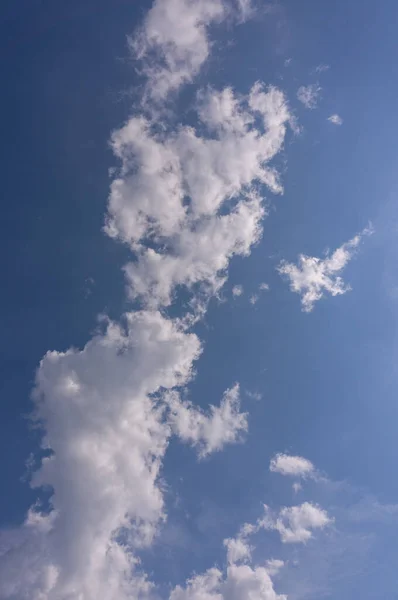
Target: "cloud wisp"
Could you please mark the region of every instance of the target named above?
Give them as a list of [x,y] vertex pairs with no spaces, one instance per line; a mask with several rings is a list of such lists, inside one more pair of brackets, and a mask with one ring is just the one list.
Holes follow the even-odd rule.
[[320,96],[322,89],[318,84],[310,84],[306,86],[300,86],[297,92],[297,97],[300,102],[308,109],[314,109],[317,107]]
[[299,254],[298,265],[284,261],[280,263],[277,269],[279,273],[289,281],[291,290],[301,296],[301,304],[303,312],[310,312],[314,309],[314,304],[322,298],[326,292],[332,296],[342,295],[351,289],[350,286],[345,284],[340,274],[354,255],[363,237],[372,233],[372,228],[368,227],[359,234],[335,250],[330,256],[328,253],[324,259]]
[[233,297],[238,297],[242,295],[244,291],[243,286],[241,285],[235,285],[232,289],[232,293]]
[[333,114],[329,116],[327,120],[333,124],[339,126],[341,126],[343,123],[343,119],[337,114]]

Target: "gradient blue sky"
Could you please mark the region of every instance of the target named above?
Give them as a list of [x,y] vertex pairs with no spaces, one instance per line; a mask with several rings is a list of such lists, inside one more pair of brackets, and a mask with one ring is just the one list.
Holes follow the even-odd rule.
[[[269,4],[257,2],[258,12],[242,24],[227,22],[209,29],[214,49],[192,85],[185,87],[173,105],[171,122],[193,123],[192,105],[197,88],[231,86],[239,94],[246,94],[257,79],[282,89],[301,132],[288,132],[283,148],[274,161],[285,187],[283,196],[263,190],[270,207],[261,241],[254,246],[250,256],[231,259],[227,281],[194,328],[204,347],[186,392],[194,405],[218,404],[224,391],[238,381],[241,387],[241,410],[248,412],[248,430],[242,441],[199,461],[193,449],[172,438],[160,474],[168,517],[152,545],[141,552],[142,564],[163,597],[195,573],[226,562],[222,539],[234,536],[242,524],[260,518],[263,503],[277,507],[312,501],[327,510],[334,523],[299,548],[281,544],[275,531],[261,533],[254,558],[256,564],[279,557],[287,563],[276,578],[275,589],[291,598],[394,599],[398,591],[396,536],[398,526],[397,433],[397,316],[398,304],[396,170],[397,97],[396,44],[397,3],[387,0],[380,4],[364,0],[321,2],[314,0],[283,0]],[[0,523],[4,533],[19,528],[36,497],[48,498],[51,492],[30,489],[28,458],[39,464],[41,432],[33,429],[27,416],[32,410],[31,394],[38,365],[46,351],[84,347],[97,327],[99,313],[117,319],[132,306],[125,293],[122,267],[131,255],[128,248],[102,232],[110,182],[109,169],[118,165],[109,145],[110,134],[137,110],[142,84],[125,39],[142,21],[152,2],[116,0],[85,0],[81,2],[5,1],[0,10],[2,88],[1,111],[2,210],[0,248],[2,278],[0,379],[1,383],[0,469],[3,493],[0,498]],[[341,275],[352,290],[334,298],[326,293],[309,314],[301,310],[300,298],[276,270],[282,259],[297,264],[299,254],[322,258],[368,226],[372,222],[374,235],[365,236]],[[269,461],[277,451],[308,458],[316,466],[318,476],[303,483],[303,491],[292,495],[291,481],[269,471]],[[296,97],[299,87],[318,83],[321,89],[315,109],[307,109]],[[183,315],[183,292],[169,313]],[[48,592],[44,600],[67,600],[61,592]],[[327,121],[331,114],[341,115],[342,126]],[[233,286],[243,285],[243,295],[233,297]],[[27,596],[1,593],[0,597],[21,600]],[[250,304],[250,296],[259,293],[258,302]],[[262,281],[271,289],[257,292]]]

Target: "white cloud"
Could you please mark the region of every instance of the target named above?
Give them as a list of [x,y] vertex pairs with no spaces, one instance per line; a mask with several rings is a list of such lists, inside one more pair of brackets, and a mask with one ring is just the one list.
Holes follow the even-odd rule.
[[269,291],[270,287],[269,289],[269,284],[268,284],[264,282],[260,284],[259,289],[262,291]]
[[168,399],[171,414],[169,418],[173,431],[184,441],[198,447],[200,456],[203,457],[212,452],[220,450],[226,443],[233,443],[239,440],[243,432],[247,431],[247,414],[239,412],[240,407],[239,386],[237,385],[225,392],[219,407],[210,405],[209,416],[189,402],[183,402],[176,393],[170,395]]
[[330,68],[330,66],[326,64],[321,63],[314,69],[315,73],[322,73],[328,71]]
[[[134,551],[151,542],[159,523],[164,517],[163,495],[157,479],[170,435],[175,434],[199,447],[202,456],[221,449],[224,444],[237,441],[240,432],[247,429],[246,415],[239,412],[239,390],[237,386],[226,392],[220,406],[211,408],[209,417],[194,406],[170,400],[165,391],[186,384],[192,375],[192,365],[202,350],[197,335],[183,331],[178,324],[156,312],[143,311],[125,315],[124,323],[107,322],[105,331],[92,339],[83,350],[70,350],[66,353],[50,352],[45,356],[38,371],[35,398],[38,418],[45,428],[45,444],[53,453],[43,460],[41,468],[34,476],[32,485],[52,488],[51,511],[48,516],[41,514],[38,507],[31,510],[22,529],[16,532],[12,549],[8,546],[7,554],[0,557],[0,598],[62,600],[81,596],[85,599],[125,600],[149,593],[151,586],[137,564]],[[23,566],[23,575],[16,577],[15,570]]]
[[363,231],[334,251],[331,255],[327,254],[325,258],[310,257],[303,254],[299,255],[299,265],[282,261],[278,267],[279,274],[287,277],[290,282],[290,289],[294,292],[300,294],[303,312],[311,312],[315,303],[322,298],[325,292],[329,293],[333,296],[344,294],[352,288],[346,285],[338,274],[342,271],[352,257],[361,240],[364,235],[368,235],[372,233],[372,228],[366,228]]
[[259,299],[259,296],[257,294],[253,294],[253,296],[252,294],[249,300],[252,305],[255,305]]
[[[42,466],[33,479],[32,486],[48,486],[54,490],[51,502],[52,513],[47,517],[31,511],[24,527],[27,540],[17,553],[18,559],[26,563],[25,576],[9,582],[12,572],[5,561],[0,562],[0,597],[6,597],[3,590],[12,584],[19,598],[41,598],[46,585],[53,599],[83,596],[85,600],[97,598],[130,598],[130,593],[122,592],[129,582],[134,590],[129,571],[135,569],[132,553],[136,547],[150,542],[158,522],[163,516],[163,497],[157,481],[160,467],[170,433],[170,427],[163,417],[165,406],[151,399],[152,394],[187,382],[191,376],[192,363],[201,351],[199,339],[193,334],[182,331],[175,324],[158,313],[139,312],[127,314],[122,325],[108,321],[104,333],[96,335],[83,350],[70,350],[66,353],[50,352],[44,357],[38,371],[35,398],[38,418],[45,429],[45,445],[54,453],[42,460]],[[129,537],[129,550],[117,541],[117,532],[123,530]]]
[[[108,234],[132,246],[134,251],[141,240],[148,237],[160,240],[197,227],[197,220],[215,215],[223,203],[250,191],[254,182],[264,183],[277,194],[283,191],[276,171],[267,165],[282,147],[290,115],[284,95],[275,88],[264,89],[257,83],[250,92],[249,96],[238,101],[230,88],[220,91],[208,90],[199,96],[198,113],[201,121],[208,129],[209,135],[201,137],[193,127],[178,127],[176,131],[165,133],[155,131],[150,121],[141,117],[134,117],[112,135],[112,149],[122,164],[118,175],[112,184],[106,228]],[[260,116],[265,124],[263,129],[253,127],[255,116]],[[185,204],[189,198],[189,209]]]
[[147,14],[143,25],[136,35],[130,38],[130,44],[134,57],[140,60],[143,65],[142,70],[148,81],[144,97],[145,101],[151,100],[157,102],[164,101],[171,92],[177,92],[182,85],[192,82],[209,56],[211,45],[207,33],[207,28],[211,25],[219,22],[226,16],[227,4],[220,0],[199,0],[195,2],[188,0],[156,0]]
[[293,492],[296,494],[300,491],[302,490],[302,484],[298,482],[294,482],[292,485]]
[[252,565],[252,555],[255,548],[248,539],[265,530],[277,530],[283,543],[300,543],[304,544],[311,539],[314,530],[321,530],[331,524],[332,520],[325,511],[315,504],[306,502],[298,506],[284,507],[274,515],[268,506],[264,506],[264,515],[254,523],[246,523],[240,527],[238,534],[235,538],[228,538],[223,541],[227,552],[227,566],[224,572],[216,568],[211,568],[202,574],[196,574],[186,582],[185,586],[177,585],[170,595],[170,600],[246,600],[250,598],[261,600],[287,600],[287,596],[278,594],[274,588],[272,577],[279,574],[282,568],[286,568],[283,560],[273,558],[263,561],[264,566]]
[[235,285],[232,289],[232,294],[234,297],[238,297],[242,295],[243,293],[243,286],[241,285]]
[[[104,319],[103,328],[81,349],[46,353],[37,372],[35,396],[36,418],[43,428],[45,456],[32,480],[32,487],[52,491],[48,515],[35,504],[21,527],[0,535],[0,597],[15,600],[129,600],[151,596],[154,587],[140,567],[138,550],[152,541],[166,515],[159,476],[168,443],[173,433],[198,448],[201,457],[239,439],[247,427],[247,415],[240,412],[238,385],[226,392],[219,406],[211,406],[208,414],[180,398],[174,389],[186,386],[192,377],[193,365],[202,351],[198,336],[189,331],[189,318],[171,319],[157,310],[171,303],[179,285],[188,288],[197,304],[203,295],[215,294],[226,279],[229,260],[236,255],[248,255],[261,236],[265,207],[255,185],[265,185],[275,194],[284,191],[271,161],[283,147],[287,127],[292,121],[283,92],[256,82],[246,97],[239,97],[229,88],[219,91],[209,89],[198,94],[197,109],[200,122],[197,129],[184,125],[159,127],[153,116],[161,114],[170,95],[195,78],[212,49],[207,28],[233,13],[247,18],[250,2],[243,0],[234,5],[218,0],[156,0],[138,33],[129,40],[146,80],[140,111],[111,136],[111,146],[121,165],[111,185],[105,232],[126,244],[135,256],[125,269],[129,297],[143,301],[144,310],[125,314],[119,323]],[[213,569],[171,592],[171,599],[192,598],[283,600],[274,592],[269,569],[231,563],[225,575]],[[244,547],[236,545],[228,554],[243,557]]]
[[[235,540],[236,544],[232,549],[238,548],[238,556],[240,555],[239,550],[240,546],[238,542],[242,542],[242,558],[245,559],[245,553],[243,548],[246,546],[251,552],[248,539],[262,530],[277,530],[283,543],[304,543],[310,539],[313,534],[313,530],[322,529],[334,521],[328,516],[327,512],[314,503],[306,502],[300,505],[282,508],[278,511],[272,511],[269,506],[264,505],[264,515],[254,523],[247,523],[242,526],[238,535]],[[229,541],[226,542],[228,547]]]
[[259,401],[262,399],[262,395],[260,392],[256,391],[254,391],[246,390],[245,392],[247,397],[254,400]]
[[317,106],[321,90],[321,87],[317,84],[311,84],[307,86],[300,86],[297,93],[297,98],[305,107],[309,109],[313,109]]
[[264,517],[253,524],[247,523],[242,526],[237,538],[228,538],[224,540],[224,545],[227,551],[227,561],[228,565],[225,573],[216,568],[210,568],[203,574],[196,575],[187,581],[185,586],[176,586],[170,596],[170,600],[244,600],[251,598],[261,600],[286,600],[288,596],[277,594],[271,578],[279,573],[285,564],[282,560],[272,558],[265,561],[264,566],[251,566],[253,547],[247,539],[262,530],[277,530],[283,543],[305,543],[311,538],[314,530],[321,530],[332,522],[326,512],[316,505],[307,502],[298,506],[282,508],[274,518],[269,508],[265,507]]
[[238,12],[241,21],[245,21],[251,18],[256,14],[256,10],[252,2],[252,0],[236,0]]
[[246,523],[241,527],[237,537],[225,539],[223,543],[227,553],[227,567],[225,572],[213,567],[202,574],[196,574],[186,582],[185,586],[176,586],[170,595],[170,600],[246,600],[250,598],[261,600],[286,600],[288,596],[276,594],[271,577],[277,575],[284,566],[284,561],[273,558],[265,561],[263,566],[251,566],[253,546],[249,543],[248,538],[264,528],[263,521],[259,521],[255,524]]
[[155,0],[142,25],[135,34],[129,38],[129,44],[133,57],[141,63],[141,72],[147,81],[143,97],[143,107],[153,109],[152,102],[159,107],[165,102],[170,94],[178,92],[183,85],[192,83],[209,56],[212,48],[212,43],[208,35],[208,28],[230,17],[241,23],[252,17],[256,13],[251,0],[236,0],[232,2],[224,0],[160,0]]
[[282,560],[278,559],[270,559],[266,561],[266,569],[268,573],[272,576],[277,574],[283,568],[285,563]]
[[342,125],[343,121],[343,119],[337,114],[332,114],[332,115],[328,117],[328,121],[335,125]]
[[283,595],[277,594],[274,589],[270,574],[266,568],[257,566],[253,568],[248,565],[239,565],[233,564],[228,567],[225,575],[215,568],[210,569],[202,575],[197,575],[188,581],[186,587],[177,586],[172,592],[170,596],[170,600],[246,600],[250,598],[258,600],[287,600],[287,596]]
[[[139,298],[153,308],[171,303],[175,288],[182,285],[190,289],[198,285],[214,294],[225,281],[225,271],[232,256],[249,254],[252,245],[258,241],[262,232],[261,222],[265,214],[262,200],[252,187],[257,183],[265,184],[278,194],[282,189],[277,172],[268,164],[282,147],[290,114],[283,94],[275,88],[266,88],[257,82],[246,98],[237,99],[229,88],[222,91],[208,90],[198,96],[198,115],[210,134],[203,138],[191,127],[181,127],[167,134],[154,132],[149,120],[134,117],[121,129],[112,135],[113,148],[122,165],[119,175],[112,184],[106,228],[108,234],[125,242],[137,253],[138,259],[125,267],[130,298]],[[253,127],[255,116],[263,120],[263,128]],[[228,200],[230,205],[223,215],[217,213]],[[143,245],[143,240],[151,240],[156,248]]]
[[311,475],[314,471],[314,466],[311,461],[302,457],[278,453],[270,460],[270,471],[282,474],[283,475],[298,477],[303,477]]
[[282,508],[273,526],[279,533],[283,543],[306,543],[312,536],[313,529],[323,529],[332,522],[326,511],[316,505],[306,502],[298,506],[288,507]]
[[262,233],[261,222],[264,215],[261,199],[255,194],[250,197],[240,200],[234,209],[225,215],[204,219],[196,229],[182,229],[175,241],[173,250],[166,253],[150,249],[143,250],[138,261],[124,266],[130,298],[140,298],[149,306],[169,305],[173,299],[173,293],[177,285],[183,285],[191,289],[197,284],[202,284],[202,288],[213,294],[217,292],[225,281],[225,271],[232,255],[248,255],[253,244],[258,241]]
[[224,545],[227,549],[227,559],[229,564],[233,564],[241,561],[245,561],[251,559],[251,548],[249,544],[243,539],[238,537],[239,538],[228,538],[224,540]]

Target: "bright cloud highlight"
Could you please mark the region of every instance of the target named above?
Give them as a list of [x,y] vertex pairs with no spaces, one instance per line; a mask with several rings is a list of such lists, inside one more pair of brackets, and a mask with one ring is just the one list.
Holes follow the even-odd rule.
[[366,228],[359,234],[338,248],[330,255],[327,254],[324,259],[308,256],[301,254],[297,265],[283,261],[279,264],[278,270],[281,275],[287,278],[290,283],[290,289],[301,296],[302,311],[306,312],[312,312],[315,303],[321,299],[327,292],[332,296],[342,295],[351,289],[349,285],[346,285],[339,274],[346,266],[353,256],[363,237],[372,233],[372,228]]
[[279,453],[272,458],[270,464],[270,471],[293,477],[303,477],[308,476],[314,472],[314,465],[307,459],[303,457],[290,455]]
[[343,121],[343,119],[337,114],[332,114],[332,115],[328,117],[328,121],[335,125],[339,125],[338,126],[342,125]]

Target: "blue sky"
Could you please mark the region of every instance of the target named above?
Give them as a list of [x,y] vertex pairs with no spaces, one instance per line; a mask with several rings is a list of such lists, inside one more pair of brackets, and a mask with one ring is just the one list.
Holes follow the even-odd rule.
[[0,11],[3,81],[1,266],[2,274],[0,470],[4,492],[0,500],[0,598],[15,600],[116,600],[166,598],[173,600],[298,600],[326,598],[396,598],[395,541],[398,526],[396,362],[397,289],[396,128],[395,25],[398,7],[387,0],[378,11],[370,1],[352,2],[210,0],[102,1],[79,2],[5,2]]

